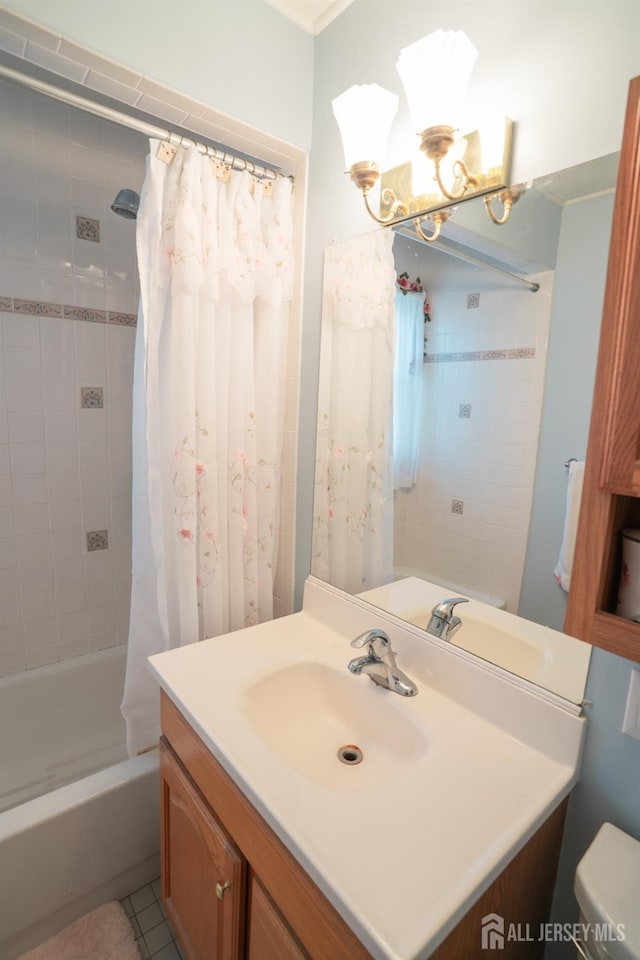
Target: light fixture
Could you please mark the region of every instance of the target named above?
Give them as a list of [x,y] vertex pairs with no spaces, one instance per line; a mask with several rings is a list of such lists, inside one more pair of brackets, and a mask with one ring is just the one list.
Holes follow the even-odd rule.
[[[396,66],[405,90],[412,124],[418,132],[420,150],[429,163],[410,161],[382,174],[379,215],[370,204],[370,192],[378,181],[386,143],[398,105],[398,97],[375,84],[352,86],[331,103],[342,137],[346,164],[352,180],[362,193],[367,211],[379,224],[390,225],[411,221],[420,237],[428,242],[436,239],[454,204],[472,197],[484,196],[487,213],[493,224],[503,224],[508,220],[512,207],[522,192],[521,188],[509,190],[507,182],[511,154],[512,122],[504,119],[461,137],[459,132],[466,87],[478,53],[464,32],[439,30],[401,50]],[[502,205],[502,213],[497,213],[491,204],[494,196]],[[420,165],[431,170],[426,185]],[[430,221],[432,230],[427,235],[422,228],[424,221]]]

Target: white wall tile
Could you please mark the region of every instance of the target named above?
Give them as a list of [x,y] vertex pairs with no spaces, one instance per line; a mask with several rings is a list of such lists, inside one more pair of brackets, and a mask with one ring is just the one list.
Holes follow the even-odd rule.
[[107,497],[101,498],[93,498],[82,500],[81,505],[83,527],[86,531],[97,529],[108,528],[111,521],[111,500]]
[[87,584],[93,581],[100,580],[113,580],[113,562],[109,550],[104,551],[98,551],[85,555],[84,561],[85,565],[85,576]]
[[16,596],[19,592],[19,587],[18,566],[0,569],[0,596]]
[[4,316],[3,326],[5,347],[9,346],[14,347],[35,348],[36,350],[40,346],[38,318],[26,315],[14,314],[8,314]]
[[13,507],[0,507],[0,538],[13,537],[15,534],[15,524],[14,519],[15,515]]
[[77,473],[78,469],[78,447],[77,443],[56,442],[56,443],[46,443],[46,471],[48,475]]
[[43,404],[42,387],[40,382],[24,381],[19,380],[7,379],[5,384],[6,392],[7,409],[9,412],[30,413],[42,412],[43,408]]
[[[82,445],[86,444],[94,445],[98,442],[108,440],[108,420],[106,410],[94,409],[83,409],[78,411],[78,437]],[[96,384],[95,383],[98,378],[84,377],[81,382]]]
[[19,505],[15,506],[15,523],[16,535],[27,534],[40,534],[49,532],[49,508],[47,503],[39,503],[41,504]]
[[57,634],[48,620],[42,618],[25,624],[24,639],[27,667],[31,669],[58,661],[58,655],[56,643]]
[[83,553],[83,532],[80,526],[59,530],[51,533],[51,550],[54,561],[72,558],[81,557]]
[[79,408],[79,399],[78,392],[75,382],[52,380],[44,380],[42,384],[42,392],[44,409],[51,412],[76,412]]
[[76,413],[66,412],[46,412],[44,416],[45,424],[44,426],[46,442],[72,442],[78,439],[78,419]]
[[9,437],[10,443],[38,443],[44,440],[44,423],[43,414],[39,413],[8,413]]
[[11,469],[15,477],[32,474],[45,474],[45,451],[44,444],[40,443],[10,443]]
[[[46,590],[35,590],[30,592],[28,596],[22,596],[22,617],[25,625],[31,621],[38,621],[55,617],[55,610],[53,590],[49,589]],[[40,642],[37,646],[43,646],[48,644]]]
[[19,574],[21,594],[28,596],[32,591],[43,590],[50,590],[53,586],[53,573],[50,561],[38,561],[30,563],[21,563],[19,566]]
[[49,503],[50,528],[52,532],[68,530],[81,527],[81,509],[79,499],[76,495],[73,499],[56,501]]
[[59,634],[59,641],[61,645],[72,643],[88,644],[88,631],[87,616],[85,611],[77,611],[72,613],[59,615],[57,619]]
[[84,585],[84,569],[83,558],[74,558],[62,559],[54,562],[53,567],[53,579],[55,588],[58,589],[79,585]]
[[57,614],[67,614],[82,611],[86,608],[87,600],[83,583],[66,587],[60,587],[55,589],[54,597],[55,607]]
[[7,380],[34,381],[41,381],[40,349],[6,346],[4,351],[5,359],[5,373]]
[[79,501],[80,495],[80,480],[78,470],[67,470],[47,475],[47,483],[49,498],[51,506],[58,502],[73,501]]

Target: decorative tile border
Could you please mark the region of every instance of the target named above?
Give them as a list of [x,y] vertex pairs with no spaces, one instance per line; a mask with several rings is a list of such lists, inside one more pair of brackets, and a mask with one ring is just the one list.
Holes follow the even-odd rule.
[[0,311],[35,316],[70,319],[90,322],[105,323],[133,327],[137,326],[137,315],[115,311],[111,311],[70,305],[66,305],[8,297],[0,297]]
[[107,311],[98,309],[80,307],[64,305],[64,317],[69,319],[107,323]]
[[525,347],[523,348],[518,348],[484,351],[473,351],[432,354],[426,354],[424,357],[424,363],[435,363],[489,360],[518,359],[524,359],[535,358],[536,354],[536,347]]
[[59,318],[63,318],[63,307],[58,304],[19,299],[13,298],[13,313],[35,316],[45,316]]
[[137,316],[134,314],[130,314],[118,312],[109,312],[109,317],[108,322],[111,324],[115,324],[132,327],[137,325]]

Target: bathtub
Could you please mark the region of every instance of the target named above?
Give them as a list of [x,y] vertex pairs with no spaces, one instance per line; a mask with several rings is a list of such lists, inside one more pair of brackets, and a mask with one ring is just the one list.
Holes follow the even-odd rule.
[[119,709],[123,689],[126,649],[119,647],[0,679],[0,960],[12,960],[94,907],[126,895],[159,875],[159,807],[158,764],[156,752],[127,760],[123,724]]

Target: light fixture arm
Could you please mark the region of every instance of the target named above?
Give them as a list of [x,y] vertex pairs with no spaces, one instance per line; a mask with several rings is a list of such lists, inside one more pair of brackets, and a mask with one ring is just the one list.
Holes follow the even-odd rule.
[[423,219],[431,221],[434,228],[432,234],[426,234],[421,227],[421,221],[418,217],[413,223],[417,234],[424,242],[431,243],[438,239],[441,231],[442,224],[448,220],[450,213],[447,209],[429,215]]
[[453,127],[446,125],[438,125],[427,128],[420,133],[420,148],[434,165],[435,179],[442,193],[449,200],[460,200],[470,187],[476,188],[480,185],[478,179],[471,174],[462,160],[456,160],[453,166],[454,173],[462,178],[462,186],[458,191],[452,192],[445,185],[441,175],[441,164],[455,142],[455,131]]
[[391,205],[389,213],[386,217],[381,217],[375,213],[369,201],[369,196],[371,189],[380,177],[379,167],[376,163],[369,161],[363,161],[352,165],[349,172],[351,179],[360,190],[368,213],[376,222],[382,225],[389,225],[397,219],[401,219],[409,213],[408,206],[395,198],[395,195],[391,189],[385,188],[383,192],[383,199]]
[[[524,185],[518,185],[509,189],[503,190],[495,194],[485,197],[483,202],[488,216],[492,223],[496,225],[504,225],[509,219],[513,205],[516,203],[524,191]],[[500,217],[494,210],[492,202],[496,198],[503,206],[503,213]]]

